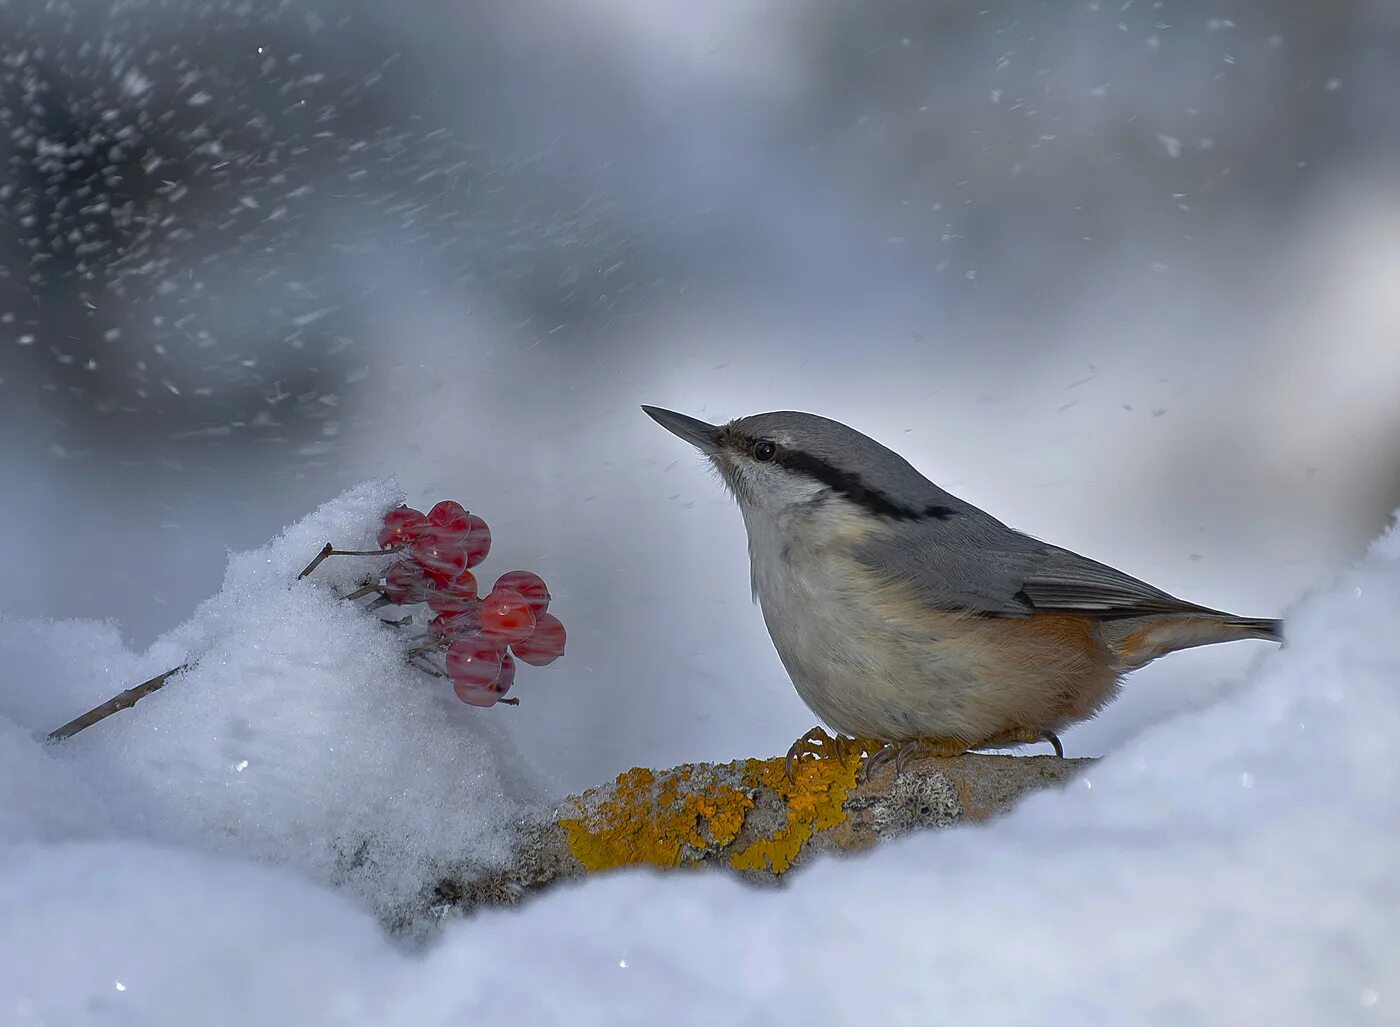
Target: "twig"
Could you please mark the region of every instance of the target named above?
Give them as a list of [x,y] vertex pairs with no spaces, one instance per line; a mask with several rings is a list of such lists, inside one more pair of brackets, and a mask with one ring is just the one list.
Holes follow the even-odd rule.
[[399,552],[406,547],[406,543],[400,543],[384,549],[358,551],[346,550],[337,550],[329,541],[317,555],[298,576],[296,580],[301,580],[311,573],[326,559],[332,556],[369,556],[388,555]]
[[163,687],[170,678],[188,669],[189,664],[182,664],[120,693],[98,706],[49,733],[46,741],[54,742],[63,740],[122,710],[130,708],[143,697]]
[[297,581],[303,579],[315,570],[325,559],[334,554],[335,550],[331,543],[327,542],[323,548],[317,555],[300,573],[297,577]]

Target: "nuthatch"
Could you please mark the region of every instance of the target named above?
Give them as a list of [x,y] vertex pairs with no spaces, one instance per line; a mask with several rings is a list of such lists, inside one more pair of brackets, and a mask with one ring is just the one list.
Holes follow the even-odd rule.
[[[800,412],[772,412],[737,419],[722,426],[647,405],[646,414],[709,457],[738,502],[747,529],[753,591],[775,647],[801,699],[838,735],[881,743],[905,756],[914,745],[940,755],[1046,740],[1062,751],[1055,731],[1093,715],[1116,696],[1122,676],[1171,651],[1243,638],[1282,641],[1280,620],[1246,618],[1188,603],[1115,569],[1023,534],[936,486],[893,451],[838,421]],[[796,744],[790,756],[813,752],[824,736],[816,728]]]

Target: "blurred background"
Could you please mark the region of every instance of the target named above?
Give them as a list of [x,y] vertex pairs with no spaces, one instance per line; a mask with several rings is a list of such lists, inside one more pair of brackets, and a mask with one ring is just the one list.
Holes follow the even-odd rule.
[[[521,707],[461,713],[499,717],[558,790],[585,786],[632,765],[779,753],[810,725],[751,605],[739,514],[697,457],[638,411],[645,401],[716,420],[772,409],[805,409],[843,420],[899,450],[937,482],[1026,531],[1107,561],[1194,601],[1273,616],[1359,553],[1400,503],[1400,20],[1387,0],[1124,0],[1064,3],[975,1],[397,0],[0,2],[0,614],[111,619],[141,649],[219,587],[226,550],[250,547],[363,478],[395,476],[418,505],[455,497],[490,521],[497,541],[484,578],[521,566],[545,575],[570,633],[569,656],[547,672],[520,674]],[[1065,738],[1072,754],[1099,754],[1153,721],[1219,696],[1262,647],[1246,643],[1174,656],[1133,677],[1120,703]]]

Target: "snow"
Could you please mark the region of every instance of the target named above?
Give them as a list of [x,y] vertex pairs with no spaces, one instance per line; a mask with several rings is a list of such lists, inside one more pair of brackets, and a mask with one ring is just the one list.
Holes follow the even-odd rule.
[[[383,913],[407,902],[437,875],[459,864],[495,866],[508,855],[509,827],[532,788],[509,739],[510,706],[476,712],[461,705],[444,683],[406,667],[402,633],[341,599],[384,557],[331,558],[301,583],[295,576],[328,540],[343,548],[372,549],[378,518],[402,498],[391,483],[372,483],[351,491],[291,528],[263,549],[231,556],[222,590],[141,656],[126,652],[113,625],[0,621],[0,645],[15,673],[0,701],[0,712],[39,736],[127,687],[187,661],[194,667],[128,710],[52,749],[59,788],[80,781],[130,836],[295,867],[327,883],[345,884]],[[36,776],[42,754],[5,752],[16,764],[15,782]],[[77,828],[65,821],[34,828],[40,836]]]
[[447,822],[450,802],[502,825],[512,767],[502,720],[442,704],[397,670],[383,629],[348,615],[323,586],[354,581],[351,561],[328,563],[325,583],[288,586],[289,573],[328,536],[352,545],[395,496],[380,484],[348,493],[258,552],[232,557],[224,590],[146,655],[124,653],[111,627],[4,623],[5,713],[31,733],[113,685],[189,651],[203,668],[64,746],[42,748],[13,725],[0,730],[0,1022],[23,1024],[335,1024],[841,1022],[1011,1024],[1395,1024],[1400,1003],[1400,764],[1393,757],[1400,722],[1400,531],[1391,530],[1356,568],[1291,611],[1288,647],[1265,656],[1223,701],[1150,727],[1059,792],[1037,794],[991,825],[911,836],[858,857],[825,859],[778,890],[757,891],[720,875],[625,873],[556,889],[517,909],[494,911],[448,927],[426,952],[411,953],[381,931],[369,912],[403,895],[402,876],[384,872],[345,882],[327,871],[334,840],[354,823],[363,837],[390,833],[419,871],[460,843],[478,851],[478,834]]

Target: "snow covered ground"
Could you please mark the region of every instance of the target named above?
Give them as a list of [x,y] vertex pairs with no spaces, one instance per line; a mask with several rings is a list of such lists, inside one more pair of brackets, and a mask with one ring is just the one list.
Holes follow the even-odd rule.
[[[1291,610],[1289,647],[1263,657],[1235,691],[1209,708],[1175,717],[1130,740],[1064,792],[1036,795],[992,825],[910,837],[858,858],[824,860],[778,891],[756,891],[719,876],[630,873],[585,882],[451,927],[424,952],[408,952],[375,921],[454,859],[499,860],[510,824],[536,792],[511,739],[512,719],[529,716],[530,681],[522,676],[520,709],[471,710],[398,664],[390,632],[335,600],[328,587],[354,581],[353,561],[329,561],[309,582],[287,584],[323,542],[366,544],[379,513],[398,499],[391,485],[371,484],[346,493],[257,552],[232,555],[223,591],[145,654],[128,653],[110,624],[0,620],[0,1024],[372,1024],[557,1023],[1373,1024],[1400,1023],[1400,632],[1400,531],[1379,540],[1360,565]],[[95,702],[191,655],[198,668],[137,706],[57,747],[41,746],[42,733]]]

